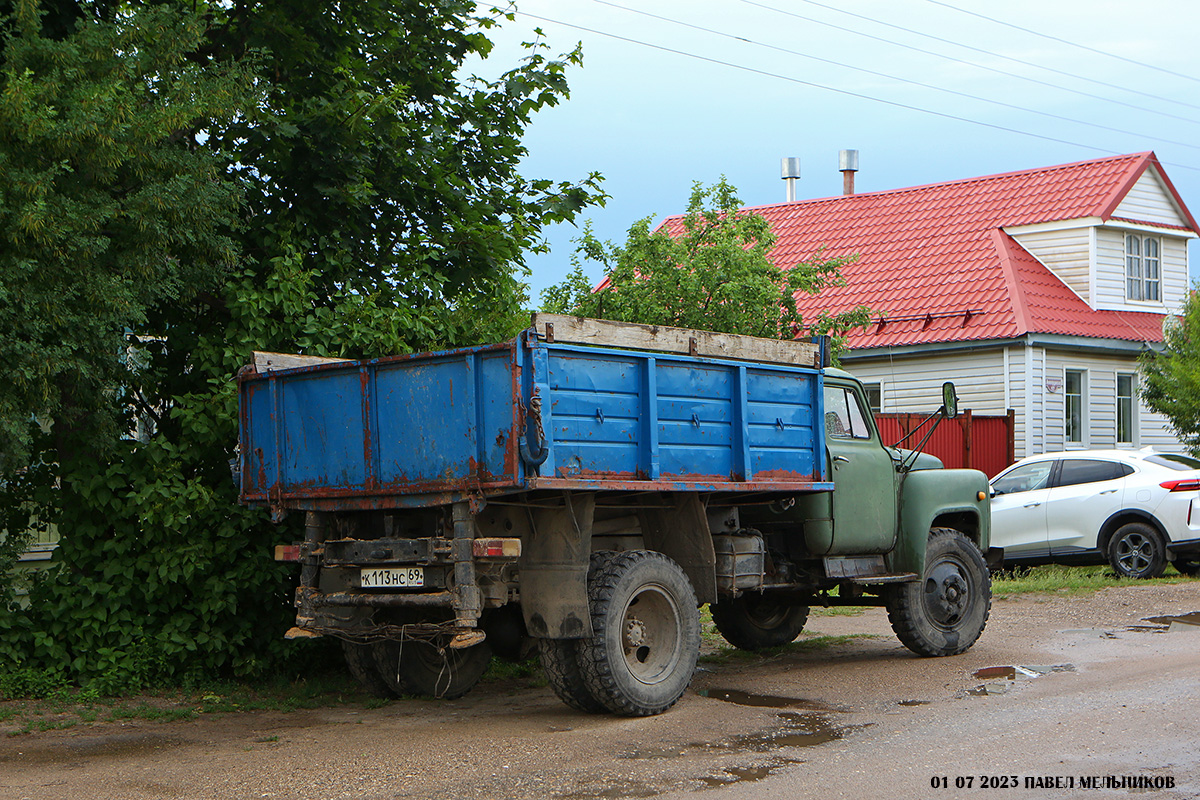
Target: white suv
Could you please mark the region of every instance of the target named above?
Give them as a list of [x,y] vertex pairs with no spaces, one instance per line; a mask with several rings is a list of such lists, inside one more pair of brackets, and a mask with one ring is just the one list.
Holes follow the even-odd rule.
[[1020,460],[992,479],[992,545],[1003,549],[1005,564],[1061,563],[1074,564],[1103,563],[1106,559],[1119,575],[1138,578],[1158,577],[1170,562],[1183,574],[1195,575],[1200,569],[1200,461],[1180,454],[1146,451],[1074,451],[1044,454]]

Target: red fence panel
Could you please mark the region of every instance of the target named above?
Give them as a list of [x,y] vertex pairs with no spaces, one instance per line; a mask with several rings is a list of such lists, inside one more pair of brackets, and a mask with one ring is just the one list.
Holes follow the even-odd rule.
[[[981,470],[990,478],[1014,462],[1014,414],[1011,410],[1003,416],[974,415],[968,410],[954,419],[942,421],[921,449],[939,458],[947,468],[972,468]],[[882,413],[874,415],[884,443],[890,445],[895,444],[911,433],[900,446],[913,449],[924,439],[934,421],[921,425],[930,415],[909,413]]]

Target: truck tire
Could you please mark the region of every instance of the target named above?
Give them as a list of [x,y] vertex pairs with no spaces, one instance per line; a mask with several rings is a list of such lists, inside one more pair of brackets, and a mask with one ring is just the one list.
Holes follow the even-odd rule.
[[925,567],[922,580],[893,586],[885,593],[885,603],[893,630],[908,649],[922,656],[944,656],[962,653],[971,647],[982,632],[989,617],[992,596],[989,570],[978,548],[960,532],[950,529],[936,528],[931,531],[927,546]]
[[578,660],[578,640],[548,639],[538,639],[540,658],[544,674],[556,696],[572,709],[586,713],[602,713],[608,710],[604,704],[594,697],[584,681],[583,676]]
[[715,627],[731,645],[743,650],[753,651],[785,645],[793,641],[803,629],[809,615],[809,607],[779,602],[762,593],[747,592],[736,598],[725,598],[709,606]]
[[578,659],[584,682],[593,697],[611,712],[624,716],[648,716],[664,712],[678,700],[691,682],[698,656],[701,625],[694,591],[683,570],[672,559],[653,551],[637,550],[619,553],[588,577],[588,593],[593,635],[578,642]]
[[1119,577],[1145,579],[1161,577],[1167,565],[1165,549],[1161,536],[1151,525],[1140,522],[1131,522],[1120,527],[1113,535],[1109,543],[1108,552],[1110,563]]
[[404,642],[391,641],[377,642],[372,647],[376,667],[389,688],[398,695],[416,695],[447,699],[452,699],[463,696],[478,682],[491,661],[492,653],[486,642],[462,649],[446,649],[441,652],[427,641],[409,640]]
[[372,645],[353,642],[342,640],[341,645],[348,670],[363,689],[372,696],[380,698],[393,698],[397,695],[385,680],[375,664]]
[[[591,692],[584,680],[578,657],[578,639],[538,639],[539,655],[545,676],[556,696],[572,709],[586,713],[602,713],[608,710]],[[589,565],[589,576],[602,569],[615,554],[611,551],[599,551],[591,554]]]

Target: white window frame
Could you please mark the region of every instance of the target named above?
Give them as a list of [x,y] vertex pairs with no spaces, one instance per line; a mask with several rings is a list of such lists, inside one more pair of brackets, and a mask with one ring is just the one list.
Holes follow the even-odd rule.
[[1124,238],[1126,299],[1130,302],[1141,302],[1158,304],[1162,303],[1162,242],[1160,237],[1128,232]]
[[[1066,449],[1087,448],[1089,439],[1088,420],[1088,370],[1082,369],[1064,368],[1063,379],[1063,399],[1064,445]],[[1077,398],[1079,405],[1079,427],[1077,440],[1071,438],[1074,432],[1071,423],[1071,398]],[[1079,376],[1079,391],[1077,395],[1070,392],[1070,378],[1073,373]]]
[[[874,382],[864,382],[863,385],[866,398],[872,414],[883,413],[883,381],[876,381]],[[879,403],[878,408],[870,407],[871,401],[872,387],[878,392],[878,399]]]
[[[1138,398],[1138,387],[1137,374],[1133,372],[1117,372],[1115,379],[1115,429],[1114,434],[1117,447],[1128,447],[1136,449],[1139,443],[1140,433]],[[1122,404],[1125,400],[1128,405],[1128,439],[1121,440],[1122,419]],[[1122,395],[1121,389],[1122,379],[1129,379],[1129,395]]]

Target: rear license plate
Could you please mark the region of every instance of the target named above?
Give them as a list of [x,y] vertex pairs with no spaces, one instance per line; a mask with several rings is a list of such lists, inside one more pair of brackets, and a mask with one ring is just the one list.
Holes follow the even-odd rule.
[[404,567],[400,568],[365,568],[361,570],[360,583],[361,588],[396,588],[419,587],[424,586],[424,573],[422,567]]

